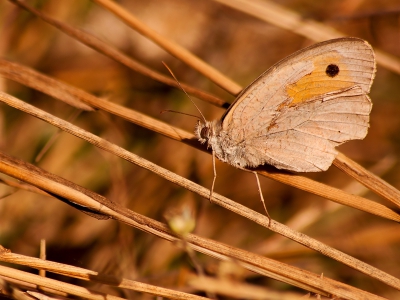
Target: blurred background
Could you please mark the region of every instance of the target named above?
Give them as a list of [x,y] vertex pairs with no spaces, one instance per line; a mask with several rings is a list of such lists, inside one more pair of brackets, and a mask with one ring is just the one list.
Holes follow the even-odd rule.
[[[391,299],[400,298],[400,293],[354,270],[290,241],[277,238],[267,230],[149,172],[113,156],[67,133],[60,133],[51,147],[42,155],[43,148],[58,130],[48,124],[0,103],[0,150],[24,160],[100,194],[143,215],[162,221],[167,212],[181,208],[189,210],[196,223],[195,234],[263,255],[346,283]],[[111,220],[101,221],[92,218],[57,200],[0,184],[0,244],[16,253],[38,257],[40,239],[47,239],[47,259],[158,285],[193,292],[186,284],[186,275],[195,271],[185,251],[173,244]],[[0,2],[0,50],[2,57],[29,67],[91,93],[192,132],[197,121],[193,118],[173,113],[159,114],[166,108],[197,115],[193,105],[182,92],[142,76],[85,46],[7,1]],[[312,44],[311,40],[274,26],[213,1],[177,0],[122,0],[118,2],[152,29],[183,46],[243,86],[247,85],[272,65],[295,51]],[[320,211],[314,221],[300,231],[395,276],[400,277],[400,231],[397,224],[347,207],[337,207],[324,199],[268,179],[261,178],[262,188],[270,216],[283,224],[296,225],[296,217],[308,218],[308,211]],[[20,84],[1,78],[1,89],[23,100],[104,138],[167,169],[209,188],[213,177],[211,156],[101,111],[77,113],[76,109]],[[42,0],[27,2],[57,19],[83,29],[154,69],[168,74],[161,61],[166,62],[179,80],[208,91],[230,102],[235,98],[131,29],[109,12],[88,0]],[[339,30],[348,35],[365,39],[374,47],[400,58],[400,3],[395,0],[376,1],[370,0],[340,1],[282,0],[274,2],[298,13],[305,18],[316,20]],[[383,178],[395,187],[400,188],[400,167],[398,163],[400,144],[400,76],[379,66],[370,95],[373,103],[369,133],[364,141],[352,141],[339,147],[340,151],[366,168],[378,168]],[[263,214],[254,176],[217,161],[216,191]],[[210,276],[222,276],[279,290],[297,290],[291,286],[248,272],[234,264],[228,268],[215,259],[197,253],[197,260]],[[327,172],[304,175],[320,182],[356,193],[358,189],[351,178],[332,166]],[[223,109],[195,100],[208,120],[218,118],[223,114]],[[151,296],[126,292],[123,296],[147,299]],[[366,198],[382,201],[377,195],[367,192]],[[120,296],[121,291],[104,290]],[[61,278],[49,273],[51,278]]]

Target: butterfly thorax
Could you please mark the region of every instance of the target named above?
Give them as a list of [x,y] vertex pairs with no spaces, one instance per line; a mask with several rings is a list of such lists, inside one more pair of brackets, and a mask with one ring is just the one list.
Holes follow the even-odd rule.
[[221,124],[220,120],[213,120],[215,121],[198,122],[195,130],[195,134],[198,139],[202,144],[206,144],[207,148],[211,148],[217,158],[222,161],[230,164],[238,168],[243,168],[247,166],[252,166],[252,164],[246,157],[246,150],[243,143],[233,140],[227,131],[223,130]]

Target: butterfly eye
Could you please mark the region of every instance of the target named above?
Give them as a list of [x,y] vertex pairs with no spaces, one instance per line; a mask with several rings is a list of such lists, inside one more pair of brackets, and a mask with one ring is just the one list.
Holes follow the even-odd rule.
[[208,138],[209,128],[205,127],[204,126],[201,130],[200,135],[203,139],[207,139]]
[[340,70],[338,65],[333,64],[331,64],[327,66],[326,71],[325,71],[328,76],[330,77],[334,77],[338,75]]

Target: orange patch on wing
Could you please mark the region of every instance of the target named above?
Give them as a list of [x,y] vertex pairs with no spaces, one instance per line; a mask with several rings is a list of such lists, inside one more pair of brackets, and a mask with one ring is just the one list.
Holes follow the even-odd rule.
[[[341,54],[332,52],[327,54],[316,57],[313,61],[314,70],[309,74],[306,75],[296,82],[287,86],[286,91],[292,100],[290,105],[293,105],[305,102],[315,97],[320,96],[333,91],[350,87],[354,85],[354,79],[350,72],[348,65],[342,62]],[[339,72],[336,76],[332,77],[327,74],[326,70],[329,65],[335,65],[339,67]]]

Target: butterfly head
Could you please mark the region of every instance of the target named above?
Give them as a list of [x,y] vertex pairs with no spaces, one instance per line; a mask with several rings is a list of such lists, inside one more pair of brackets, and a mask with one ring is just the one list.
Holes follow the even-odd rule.
[[216,129],[215,122],[215,121],[209,122],[211,121],[204,121],[206,122],[198,121],[196,126],[195,133],[195,134],[198,139],[202,144],[207,143],[207,146],[209,146],[211,141],[216,134],[215,127]]

